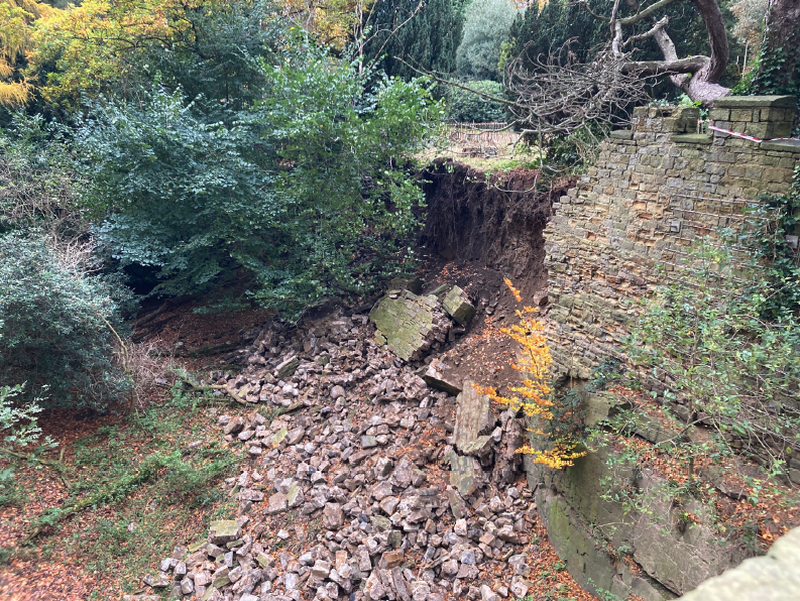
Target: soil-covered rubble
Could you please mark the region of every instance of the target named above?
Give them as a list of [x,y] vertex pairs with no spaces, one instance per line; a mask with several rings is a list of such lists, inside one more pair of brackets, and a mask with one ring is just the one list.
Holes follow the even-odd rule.
[[[374,342],[375,329],[366,315],[311,321],[289,336],[267,326],[241,356],[248,367],[238,376],[215,373],[216,380],[254,408],[243,415],[222,415],[218,421],[230,443],[243,445],[249,458],[244,471],[224,484],[239,501],[237,520],[213,522],[208,536],[189,548],[177,548],[145,582],[155,590],[169,590],[173,598],[237,601],[323,600],[327,599],[436,601],[452,598],[494,600],[528,594],[529,557],[537,552],[529,531],[537,515],[513,453],[520,440],[520,429],[510,413],[497,414],[470,389],[458,397],[430,388],[419,375],[420,365],[407,364]],[[459,465],[470,464],[472,481],[465,487]]]

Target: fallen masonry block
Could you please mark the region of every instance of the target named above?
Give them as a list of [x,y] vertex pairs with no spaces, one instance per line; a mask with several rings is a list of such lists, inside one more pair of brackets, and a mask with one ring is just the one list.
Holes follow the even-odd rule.
[[453,286],[445,296],[442,302],[445,311],[458,323],[462,326],[466,326],[474,317],[476,312],[475,308],[469,300],[465,292],[459,286]]
[[472,382],[466,380],[462,391],[457,397],[456,418],[454,430],[455,447],[464,454],[477,454],[489,441],[490,437],[480,435],[488,433],[492,424],[489,397],[478,392]]
[[374,340],[380,345],[386,344],[395,355],[405,361],[413,361],[422,358],[436,342],[442,343],[446,341],[448,332],[452,324],[441,309],[437,298],[433,296],[418,296],[407,290],[401,291],[391,291],[376,304],[368,316],[378,328]]
[[239,538],[240,528],[238,524],[235,520],[218,520],[212,522],[210,525],[210,529],[209,542],[218,545],[222,544],[223,545]]
[[446,366],[440,362],[432,362],[422,375],[422,379],[431,387],[448,393],[452,395],[459,395],[462,391],[462,386],[457,382],[446,374]]

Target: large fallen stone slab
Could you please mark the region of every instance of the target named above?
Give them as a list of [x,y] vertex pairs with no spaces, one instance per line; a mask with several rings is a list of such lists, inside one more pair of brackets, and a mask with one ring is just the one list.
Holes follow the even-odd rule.
[[457,322],[462,326],[466,326],[472,319],[476,312],[475,308],[463,290],[457,286],[453,286],[445,296],[442,302],[445,311]]
[[406,361],[413,361],[422,358],[436,342],[445,343],[451,322],[440,308],[439,300],[432,295],[418,296],[407,290],[401,291],[391,291],[378,302],[369,315],[377,329],[375,340],[380,345],[385,344],[398,357]]
[[490,400],[487,395],[481,394],[477,391],[473,382],[465,381],[462,392],[458,396],[457,401],[455,426],[453,434],[456,448],[464,454],[471,454],[480,449],[488,442],[489,437],[482,437],[490,428],[491,421]]

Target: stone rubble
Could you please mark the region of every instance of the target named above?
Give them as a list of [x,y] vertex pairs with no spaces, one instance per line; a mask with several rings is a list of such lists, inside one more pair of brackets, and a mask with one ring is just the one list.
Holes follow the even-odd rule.
[[204,601],[284,601],[348,599],[354,601],[443,601],[449,598],[489,601],[524,597],[528,590],[525,552],[531,541],[527,531],[536,511],[527,487],[513,484],[519,476],[519,456],[514,454],[522,432],[510,413],[493,414],[487,400],[467,384],[458,399],[427,386],[413,368],[373,341],[374,330],[366,316],[356,315],[312,323],[287,340],[266,328],[248,350],[247,367],[240,375],[214,374],[218,380],[254,406],[246,415],[221,415],[217,422],[231,445],[241,445],[249,457],[240,476],[226,480],[225,486],[238,501],[238,519],[213,521],[208,536],[188,548],[176,548],[144,582],[158,592],[168,589],[171,598]]

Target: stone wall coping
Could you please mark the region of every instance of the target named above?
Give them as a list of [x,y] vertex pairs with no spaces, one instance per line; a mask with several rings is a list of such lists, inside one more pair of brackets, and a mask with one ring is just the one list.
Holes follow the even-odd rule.
[[708,145],[713,143],[713,139],[707,134],[673,134],[670,138],[673,142],[685,144],[699,144]]
[[792,139],[788,139],[784,140],[779,140],[765,141],[761,143],[760,147],[765,150],[784,151],[800,153],[800,140]]
[[610,137],[616,139],[632,140],[633,135],[633,131],[629,130],[625,130],[619,129],[621,130],[614,130],[609,133]]
[[771,96],[729,96],[718,99],[713,103],[713,108],[761,108],[765,107],[778,108],[794,108],[797,104],[797,99],[795,96],[787,95],[778,96],[774,95]]

